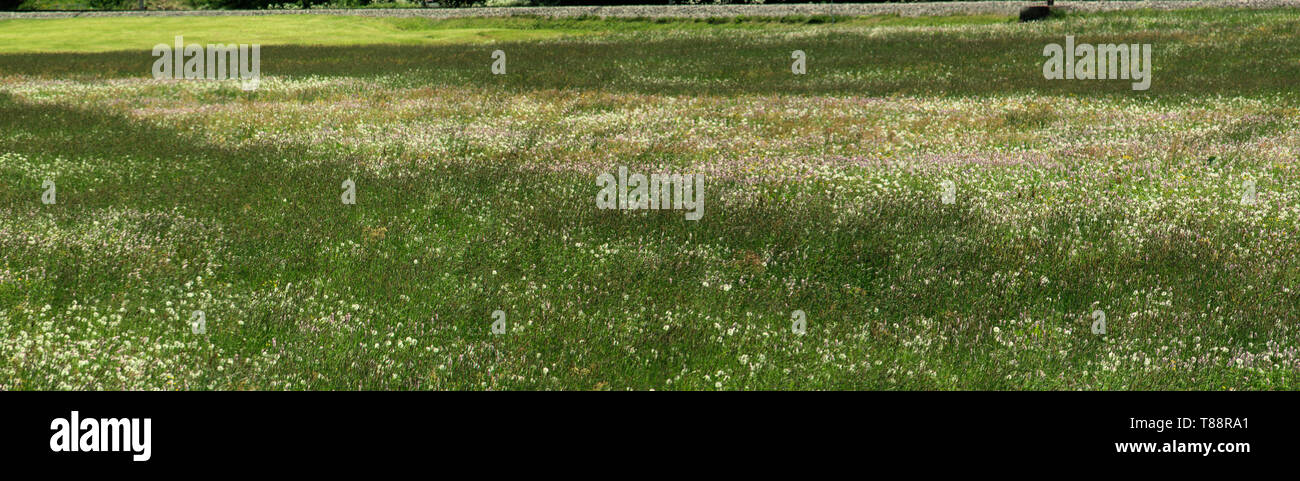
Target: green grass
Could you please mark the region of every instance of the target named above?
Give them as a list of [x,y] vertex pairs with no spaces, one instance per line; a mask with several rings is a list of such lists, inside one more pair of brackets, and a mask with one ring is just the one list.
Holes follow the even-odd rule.
[[259,43],[265,45],[302,44],[306,45],[423,44],[479,42],[498,40],[528,40],[550,38],[571,32],[566,30],[541,28],[515,29],[505,26],[476,26],[471,22],[445,27],[416,19],[401,19],[308,15],[277,15],[250,17],[185,17],[14,19],[0,21],[0,53],[35,52],[98,52],[151,49],[157,43],[170,44],[175,35],[183,35],[188,43]]
[[[1077,15],[1032,26],[979,18],[740,21],[721,29],[707,21],[483,19],[440,22],[283,17],[322,42],[352,35],[356,45],[275,45],[263,49],[262,88],[244,93],[232,82],[157,81],[149,78],[151,40],[106,34],[104,51],[33,52],[34,42],[0,58],[0,389],[1296,389],[1300,354],[1294,313],[1300,312],[1297,155],[1300,150],[1299,13],[1280,10]],[[1045,81],[1041,76],[1042,46],[1068,34],[1089,42],[1152,42],[1157,54],[1151,91],[1133,92],[1125,81]],[[706,172],[705,215],[692,223],[679,211],[628,212],[595,209],[596,176],[622,165],[638,172]],[[451,42],[374,40],[470,29],[562,33],[545,39]],[[809,74],[791,76],[789,55],[795,48],[809,52]],[[507,75],[489,73],[493,49],[509,52]],[[196,308],[206,313],[207,334],[193,335],[186,322]],[[507,313],[509,333],[495,337],[488,329],[497,308]],[[1242,205],[1240,184],[1249,178],[1259,186],[1258,203]],[[58,204],[41,205],[42,181],[57,181]],[[938,186],[947,179],[956,185],[956,204],[941,204]],[[1108,335],[1090,333],[1093,310],[1107,313]],[[357,184],[357,205],[338,200],[345,178]],[[793,310],[807,312],[807,335],[790,332]],[[250,43],[256,39],[214,36],[212,41]],[[200,30],[185,31],[186,40],[206,42]],[[167,38],[170,26],[142,30]]]
[[438,20],[422,18],[384,18],[312,15],[272,15],[241,17],[179,17],[20,19],[0,20],[0,53],[67,52],[104,52],[126,50],[147,50],[160,43],[171,44],[174,36],[183,35],[188,43],[241,43],[271,45],[434,45],[551,39],[559,36],[671,30],[764,29],[776,26],[835,23],[850,25],[891,26],[920,25],[975,25],[1007,21],[997,16],[959,16],[924,19],[890,16],[839,18],[820,16],[767,18],[763,17],[703,19],[609,19],[591,18],[551,19],[528,17],[492,18],[473,18]]

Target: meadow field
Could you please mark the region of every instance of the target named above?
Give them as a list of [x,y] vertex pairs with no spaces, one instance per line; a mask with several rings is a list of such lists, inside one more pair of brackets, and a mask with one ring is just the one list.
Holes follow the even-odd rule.
[[[0,19],[0,390],[200,389],[727,390],[760,389],[1267,390],[1300,388],[1300,9],[1082,12],[1024,25],[1004,15],[721,18],[387,18],[308,16]],[[150,48],[180,35],[188,42],[261,44],[261,86],[248,92],[236,81],[157,80]],[[1128,80],[1046,80],[1043,49],[1069,36],[1081,42],[1153,45],[1151,88],[1133,91]],[[689,221],[681,210],[597,209],[598,176],[621,168],[704,175],[702,217]],[[790,70],[795,50],[806,52],[806,75]],[[506,53],[505,74],[492,73],[496,49]],[[340,201],[348,180],[355,186],[355,205]],[[496,310],[505,316],[505,334],[492,333]]]

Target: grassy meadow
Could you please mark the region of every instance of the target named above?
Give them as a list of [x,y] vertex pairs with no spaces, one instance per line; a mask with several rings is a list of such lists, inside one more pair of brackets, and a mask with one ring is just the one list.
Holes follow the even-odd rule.
[[[513,18],[442,20],[313,16],[0,20],[0,389],[541,389],[652,390],[831,389],[1300,389],[1300,94],[1300,10],[1079,13],[1030,25],[988,16],[670,20]],[[262,43],[260,89],[243,92],[236,81],[154,80],[150,47],[178,35],[190,42]],[[1150,43],[1154,52],[1151,89],[1135,92],[1126,80],[1045,80],[1042,50],[1070,35],[1090,43]],[[621,167],[641,173],[705,174],[703,218],[689,222],[681,211],[597,210],[597,176]],[[793,50],[807,52],[807,75],[791,74]],[[507,53],[507,74],[493,76],[491,52]],[[355,206],[340,201],[346,179],[356,182]],[[806,312],[806,335],[791,330],[795,310]],[[491,333],[496,309],[506,314],[506,334]],[[41,202],[47,179],[58,187],[55,204]],[[1091,331],[1097,309],[1107,316],[1104,336]],[[205,333],[191,331],[194,310],[205,312]],[[1255,203],[1241,202],[1247,181],[1258,189]],[[940,201],[944,181],[954,185],[954,203]]]

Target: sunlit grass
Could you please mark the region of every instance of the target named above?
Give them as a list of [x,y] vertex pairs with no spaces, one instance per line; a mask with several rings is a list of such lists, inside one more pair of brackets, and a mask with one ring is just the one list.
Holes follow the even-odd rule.
[[949,25],[972,25],[1007,22],[1007,18],[985,15],[914,18],[887,16],[844,18],[819,17],[686,19],[615,19],[583,18],[551,19],[527,17],[497,18],[430,19],[311,15],[270,15],[264,16],[130,17],[123,18],[97,17],[0,20],[0,53],[59,52],[103,52],[125,50],[147,50],[160,43],[171,44],[174,36],[181,35],[193,43],[239,43],[271,45],[423,45],[539,40],[568,35],[605,34],[619,32],[736,29],[789,29],[799,25],[832,23],[860,26]]
[[451,43],[474,43],[499,40],[529,40],[555,37],[569,32],[564,30],[540,28],[522,29],[473,26],[473,22],[462,22],[456,27],[443,27],[430,22],[413,22],[400,19],[312,15],[276,15],[272,16],[231,16],[177,17],[20,19],[0,20],[0,53],[33,52],[102,52],[120,50],[147,50],[160,43],[171,45],[173,37],[180,35],[189,43],[239,43],[271,45],[299,44],[304,45],[426,44]]

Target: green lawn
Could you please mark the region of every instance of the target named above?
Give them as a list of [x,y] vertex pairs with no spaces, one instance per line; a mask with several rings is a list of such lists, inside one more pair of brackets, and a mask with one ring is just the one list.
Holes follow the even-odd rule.
[[350,45],[387,44],[406,45],[479,42],[502,40],[533,40],[551,38],[576,30],[537,28],[518,29],[505,26],[475,26],[473,22],[462,22],[462,26],[441,25],[420,19],[375,18],[313,15],[275,15],[248,17],[154,17],[124,18],[102,17],[48,19],[13,19],[0,21],[0,53],[37,52],[103,52],[119,50],[148,50],[158,43],[171,44],[174,36],[183,35],[188,43],[241,43],[271,45]]
[[61,52],[104,52],[124,50],[147,50],[159,43],[170,44],[175,36],[183,35],[188,43],[241,43],[271,45],[427,45],[552,39],[563,35],[604,34],[616,32],[656,31],[748,30],[768,28],[774,24],[838,23],[844,25],[877,26],[926,25],[972,25],[1007,22],[1006,18],[978,15],[942,17],[923,19],[886,16],[846,18],[816,17],[707,19],[547,19],[526,17],[449,19],[397,18],[310,15],[270,15],[266,16],[132,17],[97,17],[0,20],[0,53]]
[[[1201,10],[1080,15],[1029,25],[988,17],[820,19],[708,21],[473,19],[444,22],[304,16],[241,18],[12,20],[0,22],[0,360],[0,389],[1294,389],[1300,364],[1300,249],[1297,162],[1300,151],[1300,11]],[[262,84],[252,93],[227,82],[153,80],[149,47],[181,34],[194,43],[262,43]],[[1127,81],[1044,80],[1042,48],[1068,35],[1093,43],[1151,43],[1155,53],[1151,90],[1134,92]],[[681,211],[597,210],[597,177],[621,166],[640,173],[704,173],[704,215],[688,222]],[[808,75],[790,74],[793,50],[808,52]],[[507,74],[491,74],[492,50],[508,53]],[[193,334],[189,321],[194,310],[205,311],[206,333]],[[57,184],[57,204],[41,203],[46,179]],[[343,181],[356,184],[356,205],[341,203]],[[496,309],[506,313],[506,335],[490,332]],[[791,332],[796,309],[807,313],[806,335]],[[1107,316],[1107,334],[1090,332],[1097,309]],[[1256,202],[1241,202],[1246,181],[1258,186]],[[945,180],[954,186],[954,203],[940,201]]]

